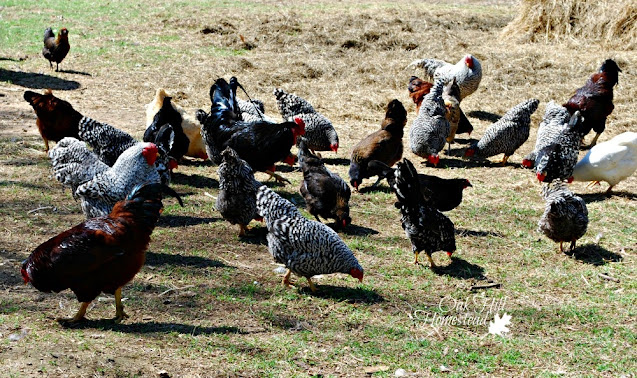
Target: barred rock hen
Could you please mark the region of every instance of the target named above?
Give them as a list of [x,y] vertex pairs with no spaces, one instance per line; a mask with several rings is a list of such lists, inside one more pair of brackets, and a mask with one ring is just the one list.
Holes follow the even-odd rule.
[[539,100],[535,99],[529,99],[517,105],[511,109],[501,118],[496,122],[489,126],[480,140],[472,144],[465,152],[465,156],[470,157],[475,156],[483,158],[490,157],[501,153],[505,154],[500,164],[504,165],[512,154],[528,139],[530,131],[531,116],[538,107]]
[[[95,167],[86,166],[82,159],[87,159],[87,149],[78,140],[66,142],[70,138],[66,138],[62,142],[50,151],[53,164],[57,161],[59,165],[54,164],[53,168],[56,179],[66,186],[70,186],[73,191],[74,197],[81,199],[82,210],[87,218],[107,215],[117,201],[124,199],[137,184],[144,183],[152,183],[159,182],[160,178],[155,166],[158,150],[156,145],[152,143],[138,143],[126,150],[118,159],[112,167],[104,167],[104,164],[91,158],[96,163]],[[74,166],[88,169],[84,172],[73,171]],[[92,178],[88,179],[91,173],[96,173]]]
[[97,121],[88,117],[83,117],[79,123],[79,138],[87,143],[106,165],[112,166],[121,154],[130,147],[139,142],[129,134],[108,124]]
[[154,142],[161,127],[167,124],[171,126],[174,134],[174,141],[168,153],[173,162],[169,168],[172,169],[176,168],[178,163],[182,158],[188,152],[189,148],[190,140],[184,132],[182,125],[183,121],[182,115],[174,108],[171,102],[172,98],[164,95],[162,105],[155,114],[151,123],[146,129],[143,138],[143,142]]
[[288,181],[274,173],[275,163],[282,160],[291,165],[295,162],[290,156],[290,148],[296,144],[296,137],[305,134],[305,124],[298,116],[293,122],[273,123],[265,121],[245,122],[240,119],[236,96],[237,80],[234,76],[229,83],[222,78],[218,78],[210,90],[210,97],[212,102],[210,115],[200,110],[197,117],[203,123],[202,134],[209,157],[214,163],[219,164],[221,160],[220,151],[230,146],[256,171],[262,171],[268,173],[280,181]]
[[539,150],[553,143],[567,125],[570,119],[570,115],[567,110],[567,109],[551,100],[546,107],[544,115],[537,132],[536,142],[533,151],[526,155],[522,161],[522,165],[527,168],[534,168],[536,157]]
[[237,98],[238,109],[240,110],[240,117],[242,121],[247,122],[254,122],[264,120],[268,122],[276,123],[276,120],[266,115],[265,114],[265,108],[264,104],[261,100],[257,99],[253,99],[249,101],[244,100]]
[[409,137],[410,143],[410,147],[413,153],[425,159],[432,164],[437,165],[439,161],[438,152],[444,148],[446,138],[449,136],[450,127],[449,122],[446,118],[446,109],[442,95],[443,88],[446,83],[441,79],[437,79],[430,93],[425,96],[418,114],[411,127]]
[[289,269],[282,282],[286,286],[290,287],[290,273],[306,277],[312,291],[317,291],[311,280],[312,276],[320,274],[343,273],[348,274],[362,282],[364,274],[364,270],[352,252],[340,238],[336,232],[322,223],[304,218],[293,204],[281,197],[265,186],[261,186],[257,194],[257,208],[260,215],[264,217],[268,230],[267,240],[269,250],[276,262],[283,264]]
[[613,88],[618,82],[618,73],[622,71],[613,59],[607,59],[601,66],[598,72],[592,75],[584,86],[576,90],[576,92],[564,105],[572,116],[576,111],[580,111],[583,118],[582,127],[582,133],[584,138],[592,129],[597,133],[587,148],[589,148],[595,145],[600,135],[605,129],[606,119],[612,112],[614,108],[613,101]]
[[539,230],[552,240],[560,243],[560,251],[564,253],[563,246],[563,242],[571,242],[570,248],[571,252],[575,247],[576,241],[586,233],[588,222],[588,213],[586,205],[583,199],[575,195],[568,189],[566,184],[560,180],[556,180],[551,184],[544,185],[542,189],[542,195],[546,203],[544,212],[538,223]]
[[262,184],[254,178],[254,174],[251,167],[243,160],[239,156],[231,147],[226,147],[222,154],[222,162],[219,166],[218,170],[219,182],[219,191],[215,206],[225,220],[231,223],[239,225],[239,237],[245,236],[247,229],[247,225],[254,219],[259,218],[256,207],[256,194],[258,189]]
[[49,140],[57,142],[66,137],[70,137],[79,138],[78,131],[79,123],[82,115],[74,110],[69,103],[54,96],[49,88],[48,89],[42,94],[30,91],[25,91],[23,97],[32,107],[37,117],[36,124],[45,145],[45,152],[49,152]]
[[[179,113],[181,117],[181,128],[188,139],[188,148],[185,154],[186,156],[208,160],[201,134],[201,125],[194,115],[188,113],[180,106],[171,100],[170,103],[173,109]],[[156,115],[164,105],[164,98],[169,97],[164,88],[160,88],[156,90],[154,99],[149,103],[145,105],[146,111],[146,127],[151,126]],[[163,125],[160,121],[159,126]]]
[[151,234],[160,216],[162,208],[162,190],[178,198],[181,205],[181,200],[175,192],[158,184],[149,184],[142,186],[136,186],[128,196],[117,203],[109,214],[97,218],[93,218],[61,233],[38,246],[24,262],[21,267],[21,274],[26,284],[30,282],[38,290],[44,292],[59,292],[68,288],[72,290],[81,304],[80,309],[72,319],[63,319],[72,323],[83,321],[88,305],[102,292],[115,295],[116,313],[115,321],[120,322],[127,316],[123,310],[121,290],[124,285],[133,279],[143,265]]
[[[440,211],[449,211],[459,206],[462,201],[463,195],[463,190],[468,187],[472,187],[471,183],[466,179],[462,178],[446,179],[435,176],[418,173],[418,179],[422,195],[426,198],[430,199],[434,207]],[[395,169],[388,166],[379,161],[370,161],[369,166],[370,172],[375,172],[379,178],[386,178],[392,190],[395,184]]]
[[[443,90],[442,96],[447,108],[447,118],[450,123],[450,134],[447,138],[448,143],[453,143],[456,134],[462,134],[466,133],[470,135],[474,128],[460,107],[460,97],[459,86],[452,82],[446,84]],[[433,84],[425,81],[415,76],[411,76],[408,86],[409,95],[416,105],[416,113],[418,113],[424,96],[428,94]]]
[[551,182],[557,179],[566,180],[570,183],[573,179],[572,174],[579,155],[579,147],[582,136],[581,129],[581,117],[579,111],[576,111],[571,117],[568,124],[557,136],[553,142],[539,150],[535,162],[535,169],[537,178],[541,182]]
[[395,205],[401,212],[401,222],[406,234],[412,245],[412,249],[415,255],[415,264],[419,264],[418,258],[420,252],[424,250],[428,258],[432,269],[436,267],[431,255],[434,251],[445,250],[450,257],[456,249],[454,226],[450,219],[437,210],[430,201],[422,195],[416,169],[407,158],[398,163],[395,172],[395,180],[393,188],[398,201]]
[[339,145],[339,139],[337,133],[332,124],[325,116],[315,110],[311,104],[301,97],[288,93],[281,89],[276,88],[273,93],[276,98],[278,108],[284,120],[291,121],[297,117],[304,121],[306,125],[306,130],[305,137],[307,140],[307,147],[312,151],[332,151],[337,152]]
[[[402,158],[403,150],[403,132],[407,119],[407,113],[400,100],[394,99],[387,104],[385,116],[381,124],[381,129],[367,136],[357,143],[351,154],[349,173],[350,183],[357,191],[363,180],[372,176],[375,174],[368,171],[368,163],[373,160],[378,160],[387,165],[392,166]],[[379,179],[374,185],[379,184]]]
[[593,181],[593,184],[599,184],[600,181],[607,181],[610,186],[605,193],[610,194],[613,187],[621,181],[632,175],[637,169],[637,132],[626,132],[616,136],[610,140],[596,145],[575,165],[573,172],[573,177],[575,181]]
[[59,69],[59,63],[61,63],[70,50],[70,45],[68,41],[68,30],[65,28],[60,29],[56,38],[51,28],[49,27],[45,30],[43,40],[44,46],[42,50],[42,54],[50,62],[50,67],[52,70],[52,62],[56,62],[56,73]]
[[442,79],[445,83],[450,81],[455,78],[460,89],[460,100],[462,100],[477,90],[482,76],[481,64],[477,58],[469,54],[454,65],[437,59],[429,59],[415,60],[408,65],[408,68],[423,68],[428,75],[435,80]]
[[326,219],[330,218],[336,220],[336,227],[345,227],[352,222],[349,213],[349,202],[351,195],[351,190],[345,181],[337,174],[332,172],[326,168],[321,159],[310,152],[308,148],[305,138],[299,138],[299,148],[298,159],[300,168],[303,173],[303,180],[300,186],[300,192],[305,201],[308,212],[314,216],[320,222],[319,216]]

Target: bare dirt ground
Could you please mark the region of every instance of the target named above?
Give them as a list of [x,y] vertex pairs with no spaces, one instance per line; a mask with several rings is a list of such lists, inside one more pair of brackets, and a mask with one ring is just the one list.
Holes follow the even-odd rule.
[[[72,48],[59,73],[52,72],[40,54],[39,36],[33,38],[31,47],[0,52],[0,336],[0,376],[153,376],[164,370],[169,376],[276,376],[309,375],[361,376],[367,371],[390,376],[400,367],[417,376],[430,376],[446,371],[455,376],[562,376],[634,374],[636,366],[630,359],[634,345],[635,264],[637,211],[635,175],[619,184],[613,197],[602,196],[604,188],[586,189],[586,183],[574,183],[571,188],[588,202],[591,224],[574,259],[556,252],[557,246],[535,230],[544,206],[534,174],[519,167],[523,156],[532,150],[537,128],[549,100],[565,102],[608,57],[616,60],[623,71],[615,91],[615,107],[600,142],[635,128],[637,97],[637,53],[581,41],[523,44],[500,37],[500,31],[516,14],[512,1],[466,1],[457,3],[312,1],[299,4],[268,1],[209,4],[196,3],[125,6],[131,17],[68,18]],[[223,221],[213,205],[218,186],[216,166],[192,158],[179,167],[171,185],[183,195],[187,207],[181,209],[170,200],[153,236],[145,267],[124,290],[128,319],[118,326],[109,320],[114,314],[113,298],[103,295],[88,312],[89,321],[76,328],[61,327],[54,318],[72,316],[78,305],[72,293],[45,294],[21,283],[19,265],[38,244],[83,220],[79,205],[53,177],[35,123],[35,114],[22,97],[25,90],[51,89],[85,115],[116,126],[141,139],[145,126],[144,105],[152,100],[156,88],[163,87],[187,110],[210,108],[209,88],[217,77],[237,76],[252,97],[264,100],[267,115],[278,117],[272,90],[278,86],[307,99],[335,124],[341,143],[338,154],[324,153],[329,168],[347,178],[349,151],[360,138],[379,127],[387,102],[398,97],[409,111],[405,142],[416,111],[405,90],[409,76],[423,72],[404,69],[414,59],[429,57],[455,62],[468,52],[481,60],[484,73],[480,89],[461,104],[476,129],[469,139],[463,134],[437,169],[427,167],[406,148],[405,156],[417,163],[419,171],[446,177],[467,177],[472,183],[461,206],[448,214],[459,230],[457,259],[450,263],[442,253],[433,256],[445,268],[439,273],[410,265],[413,257],[388,188],[352,195],[353,228],[341,235],[367,270],[364,285],[341,275],[318,277],[319,293],[312,296],[301,279],[297,290],[284,290],[265,244],[265,228],[255,223],[252,237],[238,240],[236,228]],[[430,327],[413,317],[414,311],[434,309],[443,297],[473,301],[472,284],[501,283],[501,288],[487,290],[481,298],[507,300],[506,310],[514,316],[509,338],[485,337],[486,327]],[[529,140],[513,155],[505,167],[497,167],[498,156],[485,163],[461,160],[462,151],[496,119],[519,102],[532,97],[540,99]],[[280,167],[292,185],[268,184],[302,206],[297,190],[301,177],[297,171]],[[620,278],[619,283],[599,278],[599,274]]]

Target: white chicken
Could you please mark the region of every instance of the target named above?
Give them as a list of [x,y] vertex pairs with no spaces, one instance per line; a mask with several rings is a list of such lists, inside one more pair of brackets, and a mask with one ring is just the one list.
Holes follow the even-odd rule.
[[605,193],[610,194],[613,187],[621,181],[632,175],[637,169],[637,132],[625,132],[605,142],[595,145],[575,166],[573,173],[573,177],[575,181],[591,181],[595,184],[599,184],[600,181],[607,181],[610,186]]
[[436,59],[421,59],[412,61],[406,68],[423,68],[428,75],[435,80],[440,78],[447,82],[451,81],[455,77],[460,90],[460,101],[477,90],[482,77],[481,65],[478,59],[472,55],[468,54],[455,64]]

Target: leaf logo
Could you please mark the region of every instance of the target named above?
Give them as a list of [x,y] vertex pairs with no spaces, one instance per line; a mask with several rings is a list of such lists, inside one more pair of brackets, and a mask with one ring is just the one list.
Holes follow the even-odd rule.
[[511,321],[511,316],[505,313],[500,317],[496,313],[494,317],[494,321],[490,322],[488,332],[495,335],[503,336],[503,333],[507,333],[511,330],[507,326],[511,324],[510,319]]

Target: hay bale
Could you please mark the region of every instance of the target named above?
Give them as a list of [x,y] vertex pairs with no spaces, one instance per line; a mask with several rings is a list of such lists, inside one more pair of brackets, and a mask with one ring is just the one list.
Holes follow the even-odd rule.
[[521,0],[518,16],[506,26],[502,33],[504,37],[518,37],[527,41],[558,41],[566,39],[573,39],[581,41],[592,41],[622,49],[633,49],[637,43],[637,3],[633,0],[602,1],[596,0]]

